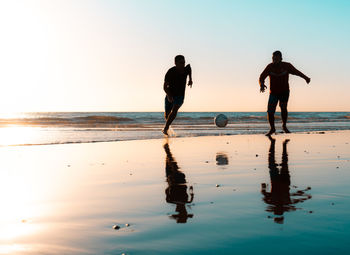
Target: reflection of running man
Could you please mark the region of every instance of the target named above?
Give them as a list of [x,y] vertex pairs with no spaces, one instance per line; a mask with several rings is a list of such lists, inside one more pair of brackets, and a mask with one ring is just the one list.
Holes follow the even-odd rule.
[[264,195],[263,200],[268,206],[266,211],[271,212],[278,216],[273,219],[277,223],[283,223],[284,218],[283,216],[284,212],[293,211],[298,209],[293,205],[302,202],[311,198],[311,195],[306,194],[305,191],[309,190],[310,188],[303,190],[298,190],[297,192],[290,194],[290,176],[288,167],[288,163],[287,144],[290,141],[287,138],[283,143],[282,162],[279,167],[275,160],[275,139],[269,137],[271,143],[269,151],[268,163],[270,171],[271,187],[271,192],[266,192],[267,186],[265,183],[262,183],[261,188],[261,193]]
[[191,88],[193,83],[192,80],[192,73],[190,64],[185,67],[185,58],[181,55],[177,55],[175,58],[175,66],[169,69],[165,75],[164,88],[165,93],[166,91],[165,106],[165,115],[166,123],[163,132],[166,135],[168,135],[168,130],[171,124],[174,120],[180,107],[181,107],[184,101],[185,92],[186,86],[186,82],[187,76],[189,76],[189,80],[188,84]]
[[175,219],[179,223],[186,223],[188,218],[192,218],[194,214],[188,214],[186,208],[186,203],[192,203],[194,197],[193,188],[192,186],[189,187],[190,199],[188,198],[186,180],[185,174],[180,171],[176,161],[173,157],[167,142],[164,146],[164,149],[166,153],[166,174],[168,185],[165,191],[166,195],[166,200],[168,203],[172,203],[176,205],[176,211],[178,214],[171,215],[171,218]]
[[291,132],[287,129],[287,120],[288,116],[287,105],[289,97],[289,82],[288,84],[289,74],[297,75],[304,78],[307,83],[310,83],[310,78],[305,75],[299,71],[291,64],[286,62],[282,62],[282,54],[280,51],[276,51],[273,53],[272,60],[273,62],[269,64],[261,74],[259,79],[260,87],[260,92],[264,92],[267,87],[265,86],[264,81],[268,75],[270,79],[270,94],[268,104],[268,119],[270,126],[270,131],[265,135],[270,135],[276,132],[276,128],[275,130],[274,116],[277,104],[279,103],[281,109],[282,125],[283,130],[286,134]]

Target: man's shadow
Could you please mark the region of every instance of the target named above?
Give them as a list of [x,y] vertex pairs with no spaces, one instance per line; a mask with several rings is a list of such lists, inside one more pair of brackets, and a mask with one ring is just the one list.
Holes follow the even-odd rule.
[[178,165],[171,152],[169,146],[168,141],[163,146],[166,153],[166,165],[165,169],[168,186],[165,191],[166,195],[166,201],[176,205],[176,210],[177,214],[172,214],[169,218],[175,219],[177,223],[186,223],[188,218],[192,218],[194,214],[188,214],[186,207],[186,203],[192,203],[194,197],[193,188],[191,185],[189,188],[190,200],[187,192],[186,177],[184,173],[180,171]]
[[270,136],[268,136],[271,142],[269,151],[268,160],[268,164],[271,182],[271,191],[267,193],[267,184],[263,183],[261,185],[261,192],[263,195],[263,201],[268,205],[266,211],[271,212],[275,214],[274,220],[276,223],[283,224],[284,220],[284,212],[295,211],[300,208],[295,207],[296,204],[301,203],[313,197],[305,192],[311,189],[309,187],[303,190],[297,190],[296,192],[290,193],[290,177],[288,163],[287,143],[291,140],[287,139],[283,141],[282,161],[280,165],[276,164],[275,155],[275,140]]

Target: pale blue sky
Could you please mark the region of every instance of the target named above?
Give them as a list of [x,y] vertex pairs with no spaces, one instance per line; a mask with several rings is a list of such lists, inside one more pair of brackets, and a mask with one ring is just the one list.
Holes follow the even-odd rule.
[[347,78],[350,40],[349,25],[350,1],[198,1],[142,0],[114,1],[58,1],[16,1],[0,1],[0,29],[2,36],[0,43],[0,82],[2,89],[0,106],[3,111],[162,111],[164,95],[162,85],[165,72],[173,65],[173,56],[182,53],[193,67],[194,85],[187,93],[182,111],[265,111],[268,94],[260,94],[257,80],[260,73],[271,60],[273,50],[281,50],[285,61],[290,62],[312,79],[309,86],[300,77],[291,77],[291,95],[289,107],[291,111],[350,111],[349,82]]

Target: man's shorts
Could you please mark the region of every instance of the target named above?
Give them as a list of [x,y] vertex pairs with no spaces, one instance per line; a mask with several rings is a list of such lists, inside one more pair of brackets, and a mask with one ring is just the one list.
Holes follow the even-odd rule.
[[268,108],[267,112],[275,113],[276,107],[278,103],[279,100],[281,106],[281,103],[287,103],[289,98],[289,91],[288,91],[277,94],[270,94],[269,97],[268,104]]
[[174,105],[182,106],[181,105],[183,104],[184,100],[184,96],[173,96],[173,102],[169,102],[167,98],[167,95],[165,98],[165,110],[166,112],[170,112],[172,109]]

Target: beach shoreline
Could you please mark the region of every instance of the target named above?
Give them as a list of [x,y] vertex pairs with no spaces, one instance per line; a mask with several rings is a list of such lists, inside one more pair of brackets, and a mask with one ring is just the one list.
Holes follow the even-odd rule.
[[[42,113],[35,112],[0,118],[0,146],[15,145],[65,144],[74,143],[114,141],[141,140],[162,138],[161,130],[164,128],[165,120],[162,112],[80,112],[62,113],[58,112]],[[226,128],[219,128],[214,123],[214,119],[218,112],[180,112],[172,125],[172,136],[181,137],[214,136],[249,134],[263,134],[269,131],[269,125],[266,119],[266,112],[224,112],[229,120]],[[350,130],[349,112],[290,112],[288,126],[292,133],[342,130]],[[277,132],[281,131],[280,115],[276,113],[276,124]]]
[[[156,131],[153,137],[131,137],[119,139],[105,140],[95,140],[97,141],[92,140],[82,141],[78,139],[77,141],[70,141],[58,142],[60,141],[44,143],[46,142],[36,143],[22,143],[18,142],[6,144],[0,144],[0,147],[4,147],[31,146],[39,146],[56,145],[77,144],[110,143],[118,142],[137,141],[158,140],[167,139],[165,138],[172,139],[190,138],[199,137],[222,137],[226,136],[231,137],[229,136],[262,135],[266,135],[267,129],[265,133],[258,133],[254,132],[250,133],[225,133],[225,130],[218,130],[214,133],[195,135],[196,136],[190,135],[185,135],[183,134],[179,135],[173,130],[175,129],[170,129],[169,136],[163,136],[160,129]],[[350,129],[334,130],[321,129],[316,131],[307,131],[291,132],[291,134],[315,134],[336,133],[349,132]],[[282,131],[277,129],[276,133],[271,136],[287,134]]]

